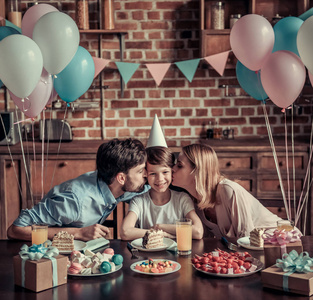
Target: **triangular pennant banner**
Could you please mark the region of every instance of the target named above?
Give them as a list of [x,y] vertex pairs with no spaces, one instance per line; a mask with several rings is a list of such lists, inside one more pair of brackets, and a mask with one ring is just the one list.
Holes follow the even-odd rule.
[[192,60],[188,60],[175,63],[177,66],[190,82],[192,81],[199,63],[200,61],[200,59],[194,59]]
[[21,33],[22,35],[22,31],[21,28],[17,26],[9,21],[5,19],[5,26],[7,26],[11,27],[15,29]]
[[224,52],[213,55],[204,58],[221,76],[223,76],[229,54],[231,50]]
[[163,79],[171,64],[172,63],[161,63],[159,64],[146,64],[146,66],[150,72],[157,85],[159,86]]
[[111,60],[108,60],[96,57],[92,57],[95,65],[95,73],[94,77],[95,79],[106,66],[110,61]]
[[123,79],[126,85],[128,82],[131,78],[140,65],[141,64],[134,63],[116,62],[116,64]]

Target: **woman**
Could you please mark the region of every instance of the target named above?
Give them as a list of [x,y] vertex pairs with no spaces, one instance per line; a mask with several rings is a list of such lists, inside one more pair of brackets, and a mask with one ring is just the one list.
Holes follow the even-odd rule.
[[204,236],[214,236],[219,237],[223,236],[234,237],[238,237],[249,236],[250,232],[256,227],[276,227],[277,221],[281,219],[272,213],[267,209],[255,198],[240,185],[220,175],[218,158],[214,150],[209,146],[198,144],[193,144],[183,147],[176,164],[173,169],[173,178],[172,185],[186,189],[192,197],[193,196],[197,204],[196,211],[203,223],[205,231]]

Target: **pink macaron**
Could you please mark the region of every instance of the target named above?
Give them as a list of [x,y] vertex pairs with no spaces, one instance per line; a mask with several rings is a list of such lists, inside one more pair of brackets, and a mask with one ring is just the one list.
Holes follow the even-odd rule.
[[75,250],[73,250],[70,255],[70,259],[72,260],[73,258],[79,254],[81,254],[79,251]]
[[78,274],[82,268],[81,264],[73,262],[72,262],[71,266],[68,269],[68,273],[73,274]]
[[114,249],[110,248],[106,248],[103,252],[103,253],[111,255],[114,255]]

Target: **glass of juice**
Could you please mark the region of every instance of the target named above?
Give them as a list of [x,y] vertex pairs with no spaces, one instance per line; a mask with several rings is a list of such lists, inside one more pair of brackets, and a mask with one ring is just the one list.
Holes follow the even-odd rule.
[[32,227],[32,244],[36,244],[37,245],[45,243],[48,239],[48,226],[44,224],[33,224]]
[[294,229],[294,222],[290,220],[281,220],[277,221],[277,229],[280,230],[290,231]]
[[191,254],[192,244],[192,223],[191,219],[185,218],[181,218],[183,219],[176,220],[176,231],[177,249],[177,253],[180,255],[187,255]]

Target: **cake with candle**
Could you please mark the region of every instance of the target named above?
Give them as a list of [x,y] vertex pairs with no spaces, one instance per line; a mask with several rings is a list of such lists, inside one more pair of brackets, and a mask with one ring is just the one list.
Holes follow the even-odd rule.
[[150,249],[164,247],[163,238],[164,238],[164,234],[163,230],[159,230],[149,229],[145,234],[143,238],[142,244],[143,248],[148,249]]
[[71,234],[65,231],[61,231],[54,235],[52,242],[52,246],[56,247],[60,251],[66,251],[70,252],[74,250],[74,236]]
[[264,232],[264,229],[262,228],[254,228],[250,233],[250,246],[259,247],[263,247],[264,245],[264,241],[262,236]]

